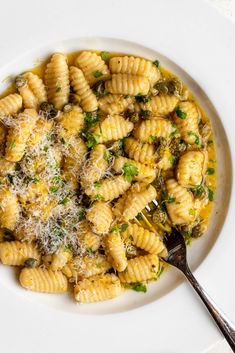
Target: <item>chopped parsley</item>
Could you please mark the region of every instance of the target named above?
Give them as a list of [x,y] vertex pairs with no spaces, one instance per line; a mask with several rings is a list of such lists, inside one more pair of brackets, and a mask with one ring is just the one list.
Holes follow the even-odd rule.
[[56,89],[56,92],[60,92],[62,88],[58,86]]
[[86,134],[87,143],[86,141],[86,143],[87,147],[92,149],[99,143],[100,135],[97,134],[93,134],[89,132],[89,133]]
[[124,232],[125,232],[129,225],[127,224],[122,224],[119,228],[121,233]]
[[111,155],[110,151],[106,149],[104,152],[104,157],[105,161],[109,162],[110,161]]
[[147,291],[147,286],[145,284],[141,283],[136,283],[132,285],[131,284],[131,289],[137,292],[141,292],[146,293]]
[[11,149],[15,148],[16,144],[14,140],[10,145],[10,149]]
[[104,60],[106,62],[109,60],[110,54],[108,51],[102,51],[101,50],[100,55],[103,61]]
[[210,202],[211,200],[211,203],[214,199],[214,193],[210,188],[206,188],[208,189],[208,196]]
[[98,78],[102,76],[104,74],[100,71],[98,70],[94,72],[93,71],[93,76],[96,78]]
[[159,60],[155,60],[154,62],[153,60],[153,65],[155,65],[158,69],[160,66],[160,61]]
[[151,135],[150,137],[151,139],[154,143],[157,142],[158,139],[157,136]]
[[111,232],[116,233],[114,234],[119,235],[121,233],[125,232],[129,225],[127,224],[117,225],[117,224],[111,228]]
[[70,200],[66,197],[62,198],[59,202],[59,204],[63,205],[68,204],[66,203]]
[[181,110],[180,106],[178,106],[175,111],[178,117],[183,120],[186,119],[187,113]]
[[207,171],[208,176],[209,175],[213,175],[215,173],[215,169],[213,168],[208,168]]
[[98,181],[94,183],[94,185],[96,188],[100,188],[102,184],[102,182],[100,181]]
[[138,93],[135,97],[136,101],[140,103],[148,103],[152,100],[151,99],[149,96],[145,95],[141,94],[143,93]]
[[130,241],[133,241],[134,239],[132,235],[129,236]]
[[189,209],[188,213],[190,214],[188,215],[195,216],[195,210],[193,209]]
[[137,220],[139,221],[143,220],[143,217],[141,213],[138,213],[136,217]]
[[124,176],[126,180],[126,181],[131,182],[135,176],[137,176],[139,172],[138,173],[138,168],[136,166],[129,163],[125,163],[123,167],[123,170]]
[[59,190],[59,186],[51,186],[50,189],[51,192],[55,193]]
[[194,136],[195,138],[195,144],[198,145],[200,144],[200,139],[198,135],[192,131],[189,131],[188,134],[188,136]]
[[102,195],[98,194],[96,194],[94,198],[95,201],[104,201],[104,197]]
[[47,152],[49,148],[48,146],[44,146],[43,151]]
[[200,197],[204,194],[202,193],[205,193],[206,190],[205,189],[203,186],[204,185],[201,185],[197,186],[193,188],[189,189],[194,193],[195,196]]

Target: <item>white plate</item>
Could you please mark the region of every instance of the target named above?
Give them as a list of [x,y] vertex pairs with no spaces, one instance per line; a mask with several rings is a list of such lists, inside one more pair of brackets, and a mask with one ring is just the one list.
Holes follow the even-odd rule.
[[[31,67],[35,60],[55,50],[68,51],[83,48],[89,48],[127,52],[153,58],[158,58],[163,64],[181,77],[192,90],[212,119],[218,147],[219,170],[218,174],[219,184],[214,212],[209,234],[197,242],[190,248],[189,257],[193,270],[205,259],[196,272],[197,276],[224,310],[235,320],[235,312],[233,302],[235,287],[231,279],[234,278],[233,253],[235,241],[231,233],[234,225],[232,204],[222,232],[216,242],[217,236],[223,222],[231,192],[231,183],[230,154],[226,138],[218,116],[222,118],[231,148],[234,152],[233,130],[235,125],[232,115],[235,110],[233,91],[235,46],[232,40],[235,30],[232,25],[202,2],[172,1],[136,1],[122,2],[100,1],[96,3],[89,1],[85,3],[54,1],[44,6],[42,1],[38,4],[27,1],[21,1],[20,5],[14,5],[13,27],[2,35],[7,24],[7,16],[0,18],[2,37],[0,64],[0,79],[9,74],[14,74]],[[157,283],[151,285],[147,294],[129,292],[119,299],[108,302],[85,306],[77,306],[65,296],[43,295],[24,291],[17,286],[10,269],[0,266],[0,311],[2,319],[0,327],[4,325],[1,346],[4,352],[59,352],[70,349],[79,349],[86,352],[110,352],[153,352],[196,353],[205,348],[218,338],[218,334],[199,302],[185,283],[172,290],[178,284],[180,277],[175,270],[170,271]],[[11,3],[6,3],[4,13],[10,13]],[[115,40],[111,38],[121,38],[128,41]],[[107,316],[95,315],[105,313],[111,313]],[[126,310],[140,307],[137,311]]]

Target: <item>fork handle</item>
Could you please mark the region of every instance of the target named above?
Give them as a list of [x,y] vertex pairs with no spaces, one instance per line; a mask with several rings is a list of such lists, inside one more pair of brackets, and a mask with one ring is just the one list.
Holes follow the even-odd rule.
[[188,266],[187,266],[185,270],[183,271],[185,275],[194,289],[200,297],[206,306],[209,312],[215,321],[217,325],[223,334],[231,348],[232,348],[233,352],[235,352],[235,327],[233,323],[228,320],[225,315],[217,306],[214,302],[205,291],[198,282],[190,270]]

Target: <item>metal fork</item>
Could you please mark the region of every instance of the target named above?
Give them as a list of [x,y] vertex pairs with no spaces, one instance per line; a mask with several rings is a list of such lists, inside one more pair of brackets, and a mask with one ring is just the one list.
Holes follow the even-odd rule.
[[162,259],[169,264],[179,269],[183,273],[202,300],[205,305],[230,346],[235,353],[235,327],[218,307],[201,286],[196,279],[189,268],[187,261],[186,250],[186,246],[184,238],[180,232],[173,228],[172,232],[167,234],[164,239],[164,243],[167,249],[168,253],[166,257]]
[[[164,238],[163,240],[167,251],[161,254],[163,260],[167,263],[179,269],[183,273],[199,296],[203,302],[230,346],[235,353],[235,326],[225,315],[218,307],[201,286],[196,279],[189,268],[187,260],[186,247],[185,241],[183,235],[177,230],[171,226],[164,233]],[[152,209],[149,205],[153,206],[155,209],[159,205],[157,200],[153,200],[151,204],[145,206],[145,210],[140,213],[142,217],[143,221],[147,227],[153,231],[157,231],[151,222],[150,218],[146,217],[145,212],[149,215],[152,211]],[[135,222],[138,222],[137,218]]]

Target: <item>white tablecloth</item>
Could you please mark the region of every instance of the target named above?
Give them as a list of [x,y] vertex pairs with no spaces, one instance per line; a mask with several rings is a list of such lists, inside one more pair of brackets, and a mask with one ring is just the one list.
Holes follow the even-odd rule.
[[[219,12],[225,16],[235,23],[235,0],[207,0],[211,5],[216,7]],[[233,353],[232,351],[225,340],[221,340],[211,347],[210,347],[205,351],[202,353]]]

